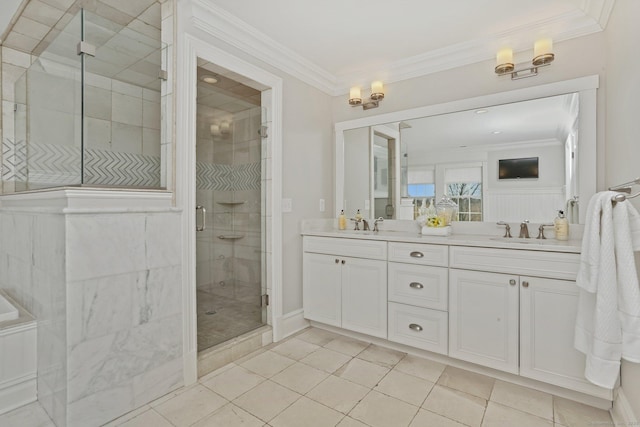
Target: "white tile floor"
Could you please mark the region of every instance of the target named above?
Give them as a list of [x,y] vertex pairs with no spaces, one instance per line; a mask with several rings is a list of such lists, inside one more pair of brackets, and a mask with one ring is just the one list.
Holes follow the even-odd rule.
[[[140,427],[204,427],[223,426],[320,427],[331,426],[348,427],[365,426],[378,427],[422,426],[445,427],[464,426],[508,427],[613,426],[608,412],[548,394],[341,336],[317,328],[310,328],[284,341],[259,350],[204,377],[195,385],[174,392],[112,422],[107,426]],[[0,416],[0,426],[33,427],[53,427],[37,403]]]

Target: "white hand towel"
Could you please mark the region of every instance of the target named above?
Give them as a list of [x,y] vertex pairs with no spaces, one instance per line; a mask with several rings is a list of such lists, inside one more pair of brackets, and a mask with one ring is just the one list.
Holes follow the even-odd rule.
[[618,204],[613,211],[615,238],[615,245],[616,263],[618,274],[618,312],[622,330],[622,358],[635,363],[640,363],[640,287],[638,281],[634,252],[640,245],[640,239],[637,232],[640,227],[640,215],[630,203],[626,201]]
[[617,314],[617,281],[614,248],[613,211],[611,197],[617,193],[611,192],[602,192],[593,196],[589,203],[583,241],[580,266],[576,281],[580,289],[574,346],[580,351],[586,354],[586,362],[585,377],[593,383],[606,388],[613,388],[619,372],[622,338],[620,324]]
[[593,196],[589,203],[582,246],[581,263],[576,281],[580,291],[574,343],[576,349],[586,354],[585,377],[593,383],[606,388],[613,388],[618,377],[621,357],[631,361],[640,360],[640,295],[633,251],[640,249],[640,216],[629,202],[619,202],[613,207],[611,199],[617,192],[602,192]]

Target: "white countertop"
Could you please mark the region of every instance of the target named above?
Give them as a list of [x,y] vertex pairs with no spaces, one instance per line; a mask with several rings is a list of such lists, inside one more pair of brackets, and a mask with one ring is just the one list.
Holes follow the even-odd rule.
[[[400,242],[436,244],[459,246],[468,246],[541,251],[573,253],[580,253],[581,247],[581,240],[576,238],[566,241],[559,241],[552,238],[542,239],[530,238],[526,239],[517,237],[509,238],[500,237],[502,232],[498,230],[493,234],[483,234],[457,233],[455,227],[451,236],[424,236],[420,234],[418,228],[404,224],[394,229],[382,230],[378,232],[369,231],[337,230],[334,226],[333,221],[316,220],[303,221],[301,234],[307,236],[331,237]],[[394,226],[402,221],[393,221]],[[391,220],[384,223],[392,223]]]

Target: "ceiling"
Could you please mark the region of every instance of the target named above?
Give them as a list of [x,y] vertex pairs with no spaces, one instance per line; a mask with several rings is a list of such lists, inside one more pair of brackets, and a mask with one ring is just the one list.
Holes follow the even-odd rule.
[[[233,28],[244,35],[249,34],[260,51],[271,50],[265,57],[277,62],[279,56],[296,61],[300,68],[316,76],[308,80],[324,81],[324,90],[342,95],[352,84],[367,84],[374,79],[381,79],[387,83],[476,62],[492,59],[500,47],[512,47],[516,53],[531,50],[536,39],[550,37],[557,42],[604,30],[615,0],[538,0],[534,1],[494,0],[458,0],[454,1],[430,0],[326,0],[313,2],[296,0],[245,1],[229,0],[198,0],[221,18],[216,28]],[[532,59],[523,57],[522,61]]]
[[406,146],[409,153],[414,157],[419,153],[427,154],[436,150],[463,148],[476,148],[484,150],[502,149],[506,146],[515,147],[523,143],[529,146],[533,143],[547,144],[552,143],[563,144],[577,117],[576,100],[574,93],[482,108],[403,121],[401,129],[402,141]]

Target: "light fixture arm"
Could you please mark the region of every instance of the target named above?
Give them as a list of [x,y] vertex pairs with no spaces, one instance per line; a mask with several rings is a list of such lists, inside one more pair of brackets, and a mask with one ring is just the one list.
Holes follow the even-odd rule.
[[538,75],[538,68],[550,65],[550,61],[546,63],[542,63],[539,65],[531,65],[531,63],[524,63],[513,66],[514,68],[499,70],[497,66],[495,72],[500,76],[507,75],[511,75],[511,80],[516,80],[531,77]]

